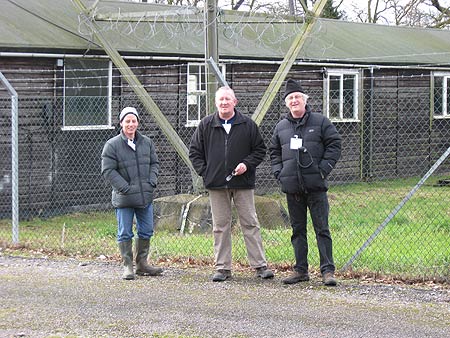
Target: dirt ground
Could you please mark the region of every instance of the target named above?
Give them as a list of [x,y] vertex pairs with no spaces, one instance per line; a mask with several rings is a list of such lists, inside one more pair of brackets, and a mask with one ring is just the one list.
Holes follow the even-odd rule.
[[386,337],[395,338],[450,337],[450,286],[435,284],[415,286],[369,282],[358,280],[340,280],[337,287],[324,287],[320,279],[315,275],[310,282],[286,286],[280,282],[286,273],[277,272],[273,280],[257,280],[250,269],[235,272],[232,280],[221,283],[210,282],[211,269],[206,267],[165,267],[164,275],[157,277],[140,277],[133,281],[125,281],[120,278],[122,269],[118,262],[85,262],[69,259],[22,258],[0,255],[0,337],[306,337],[373,338]]

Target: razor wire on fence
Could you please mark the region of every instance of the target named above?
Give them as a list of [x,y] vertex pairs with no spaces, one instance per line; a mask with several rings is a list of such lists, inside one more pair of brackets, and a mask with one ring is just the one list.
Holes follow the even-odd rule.
[[[101,4],[91,11],[90,16],[80,15],[79,19],[78,32],[83,36],[90,37],[97,32],[104,34],[113,34],[117,37],[112,43],[116,43],[122,38],[130,38],[135,39],[137,44],[151,43],[153,47],[158,50],[173,47],[180,49],[185,47],[192,48],[197,48],[196,41],[204,39],[205,23],[203,9],[194,7],[178,7],[172,6],[160,7],[156,10],[143,12],[128,12],[116,7],[103,6]],[[260,46],[269,49],[282,51],[281,44],[289,42],[291,38],[300,32],[304,24],[302,16],[292,16],[287,19],[286,12],[278,8],[270,13],[246,12],[231,11],[218,8],[214,23],[218,27],[218,31],[224,44],[239,48],[248,48],[252,46]],[[174,45],[173,41],[181,37],[183,39],[184,45]],[[93,19],[98,25],[98,31],[93,30],[90,23]]]
[[[104,143],[118,133],[117,116],[123,106],[135,106],[140,113],[140,130],[154,140],[160,162],[160,174],[154,203],[156,231],[152,241],[153,257],[192,257],[200,259],[212,259],[212,239],[210,214],[207,194],[195,194],[189,171],[151,115],[115,71],[111,80],[111,95],[91,95],[99,90],[107,93],[109,68],[95,68],[95,77],[75,67],[63,83],[57,79],[63,69],[42,69],[40,73],[53,74],[45,80],[30,71],[16,70],[22,75],[10,81],[19,93],[18,109],[20,246],[33,250],[47,252],[55,251],[70,255],[113,256],[118,253],[115,242],[116,222],[111,204],[111,189],[101,177],[101,153]],[[330,222],[337,268],[345,267],[357,271],[449,280],[450,261],[450,161],[446,157],[423,182],[424,176],[449,147],[450,133],[448,114],[436,117],[430,114],[430,89],[423,87],[423,74],[418,73],[411,86],[393,87],[392,83],[407,82],[411,77],[384,75],[374,78],[364,77],[361,82],[375,81],[377,85],[360,91],[361,98],[353,99],[354,91],[339,92],[339,86],[329,92],[330,116],[343,138],[342,157],[329,178]],[[190,92],[188,83],[177,83],[178,79],[189,74],[187,65],[160,66],[154,67],[133,67],[134,71],[184,143],[188,145],[204,107],[203,93]],[[257,210],[269,264],[289,265],[294,261],[290,241],[291,232],[285,198],[272,174],[268,156],[257,170]],[[0,242],[3,247],[13,247],[11,223],[12,156],[11,149],[11,99],[2,93],[0,104],[2,133],[0,147]],[[238,64],[229,66],[234,69],[233,78],[227,78],[228,83],[234,88],[239,101],[237,109],[249,116],[254,112],[273,74],[269,72],[241,70]],[[324,112],[323,70],[293,70],[290,75],[300,79],[310,98],[308,102],[313,111]],[[279,93],[259,127],[267,145],[275,125],[287,111]],[[246,254],[239,228],[235,224],[233,232],[233,259],[246,263]],[[311,267],[317,268],[319,259],[311,222],[308,226]],[[420,181],[420,186],[387,223],[383,221]],[[381,224],[383,228],[363,251],[357,252]],[[343,111],[338,108],[343,94],[346,104]],[[435,98],[439,103],[443,92],[435,91]],[[13,71],[4,72],[14,78]]]

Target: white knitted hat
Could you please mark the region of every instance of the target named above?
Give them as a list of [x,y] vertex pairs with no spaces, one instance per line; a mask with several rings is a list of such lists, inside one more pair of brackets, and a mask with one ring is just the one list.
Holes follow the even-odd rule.
[[124,107],[119,116],[119,122],[122,122],[126,115],[130,114],[134,114],[137,118],[139,122],[139,115],[137,111],[134,107]]

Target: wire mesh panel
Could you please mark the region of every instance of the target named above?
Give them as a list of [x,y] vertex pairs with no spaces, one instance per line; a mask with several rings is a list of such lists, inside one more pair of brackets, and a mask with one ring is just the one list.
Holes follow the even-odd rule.
[[[329,179],[330,224],[334,247],[334,257],[338,269],[344,267],[370,238],[370,242],[351,263],[352,270],[425,278],[449,278],[450,264],[450,160],[445,157],[425,182],[414,191],[421,179],[450,147],[450,118],[443,108],[443,91],[430,88],[430,74],[424,76],[419,72],[380,71],[380,75],[370,76],[363,71],[340,74],[317,69],[298,69],[289,74],[300,80],[310,98],[308,103],[312,110],[330,117],[343,138],[341,158]],[[20,245],[31,250],[60,252],[69,255],[114,256],[118,254],[116,246],[116,222],[111,203],[111,189],[101,176],[101,153],[105,142],[119,132],[117,115],[124,106],[135,106],[140,115],[140,131],[154,140],[160,163],[160,173],[154,202],[156,231],[152,241],[152,258],[192,258],[212,262],[213,252],[212,224],[207,194],[195,189],[189,166],[175,150],[167,136],[144,105],[114,68],[111,72],[96,70],[97,77],[113,75],[109,81],[86,76],[93,73],[78,71],[73,62],[69,73],[58,67],[41,68],[38,73],[48,75],[34,84],[34,72],[23,70],[7,73],[19,91],[19,171]],[[198,123],[191,113],[206,111],[204,93],[188,86],[187,64],[138,66],[136,61],[134,71],[178,136],[187,147]],[[292,265],[294,257],[290,241],[291,230],[285,197],[271,172],[269,155],[257,169],[256,205],[269,264]],[[11,246],[11,101],[2,93],[0,100],[1,123],[0,236],[2,246]],[[276,70],[275,66],[264,66],[265,72],[257,71],[248,72],[242,64],[227,65],[227,71],[232,72],[229,82],[236,92],[239,102],[236,109],[249,116],[253,114]],[[281,93],[277,93],[260,126],[261,133],[268,146],[276,123],[287,113]],[[246,252],[237,217],[234,213],[233,234],[233,260],[246,264]],[[312,223],[308,221],[309,261],[312,268],[318,268],[319,258]],[[111,86],[111,95],[96,94],[96,87]],[[70,90],[66,92],[61,79],[70,76]],[[101,62],[101,67],[111,68],[108,62]],[[203,99],[196,99],[192,96],[201,95]]]
[[1,213],[10,217],[11,215],[11,200],[12,178],[12,148],[11,144],[12,140],[11,131],[12,130],[11,123],[11,99],[7,97],[0,97],[1,115],[0,119],[2,127],[2,132],[0,135],[0,155],[2,160],[0,162],[1,174],[0,193]]

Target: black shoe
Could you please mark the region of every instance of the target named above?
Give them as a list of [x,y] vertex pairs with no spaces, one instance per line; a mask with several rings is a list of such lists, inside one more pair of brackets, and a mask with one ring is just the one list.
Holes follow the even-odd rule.
[[274,273],[269,269],[265,266],[257,268],[256,269],[256,276],[262,278],[262,279],[266,279],[273,278],[274,277]]
[[282,282],[285,284],[293,284],[310,280],[309,275],[308,273],[303,273],[296,271],[295,271],[288,277],[283,279]]
[[213,275],[212,280],[214,282],[221,282],[226,280],[227,279],[231,278],[231,272],[230,270],[226,270],[220,269]]
[[335,286],[337,285],[337,281],[335,277],[333,272],[325,272],[323,275],[323,281],[324,285],[329,286]]

